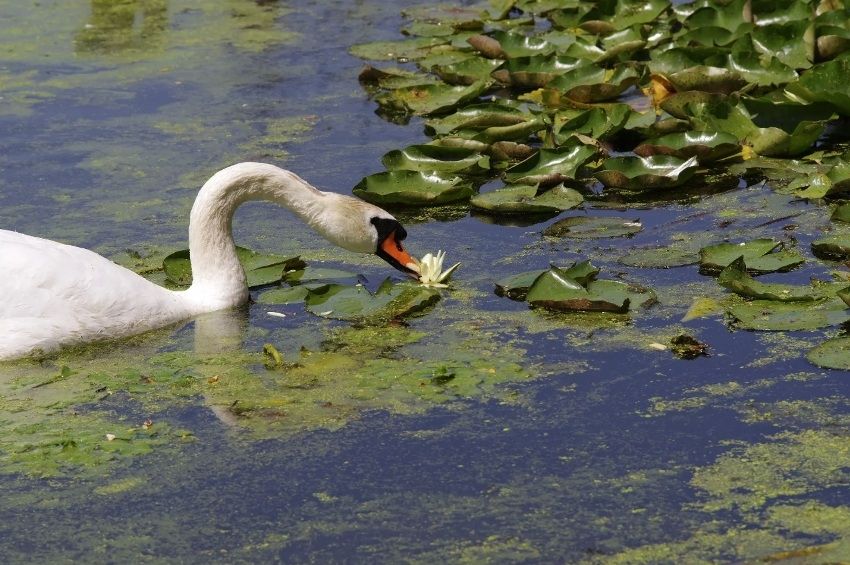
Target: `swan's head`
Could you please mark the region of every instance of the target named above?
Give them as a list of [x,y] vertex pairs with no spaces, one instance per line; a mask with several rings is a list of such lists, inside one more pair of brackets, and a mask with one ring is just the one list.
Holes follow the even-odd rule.
[[401,242],[406,238],[407,233],[403,226],[394,218],[388,215],[374,216],[369,220],[376,230],[376,254],[397,269],[408,274],[418,277],[420,269],[418,261],[405,250]]

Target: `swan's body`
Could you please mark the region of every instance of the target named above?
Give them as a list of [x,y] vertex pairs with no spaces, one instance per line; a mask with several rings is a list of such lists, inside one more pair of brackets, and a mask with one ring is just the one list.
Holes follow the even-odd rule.
[[219,171],[200,190],[190,215],[189,244],[194,283],[185,291],[174,291],[163,288],[89,250],[10,231],[0,231],[0,359],[18,358],[39,350],[47,352],[64,345],[130,336],[186,319],[199,314],[237,306],[247,302],[249,295],[244,272],[237,258],[231,232],[233,214],[238,206],[247,200],[270,200],[290,209],[309,226],[334,244],[354,252],[377,253],[401,270],[416,271],[415,263],[397,242],[406,235],[398,222],[384,210],[351,197],[320,191],[290,172],[262,163],[241,163]]

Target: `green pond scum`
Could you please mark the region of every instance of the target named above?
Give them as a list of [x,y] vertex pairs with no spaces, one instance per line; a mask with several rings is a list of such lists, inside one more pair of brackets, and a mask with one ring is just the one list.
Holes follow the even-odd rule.
[[850,561],[850,448],[848,256],[850,8],[840,1],[490,0],[480,2],[220,0],[6,1],[0,17],[0,226],[96,250],[158,284],[182,289],[192,281],[186,242],[188,216],[196,190],[217,170],[238,161],[268,161],[292,170],[323,189],[358,196],[388,208],[408,229],[407,248],[417,257],[440,249],[462,264],[447,289],[421,288],[370,256],[356,256],[320,241],[284,211],[252,202],[237,214],[233,228],[251,288],[251,304],[117,342],[96,343],[0,365],[0,561],[13,563],[116,562],[705,563],[730,562],[837,563]]

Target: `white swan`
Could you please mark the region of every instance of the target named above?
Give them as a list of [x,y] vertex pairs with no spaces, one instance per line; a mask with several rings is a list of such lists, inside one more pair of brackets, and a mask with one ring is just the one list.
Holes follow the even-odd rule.
[[5,360],[22,357],[39,350],[48,352],[65,345],[131,336],[201,314],[245,304],[249,296],[245,274],[237,258],[231,230],[233,214],[239,205],[248,200],[268,200],[286,207],[327,240],[347,250],[363,253],[375,253],[400,270],[413,274],[418,273],[418,264],[399,243],[407,236],[404,228],[387,211],[352,197],[320,191],[293,173],[268,164],[240,163],[217,172],[202,186],[190,214],[189,245],[193,276],[192,286],[183,292],[165,289],[91,251],[11,231],[0,230],[0,357]]

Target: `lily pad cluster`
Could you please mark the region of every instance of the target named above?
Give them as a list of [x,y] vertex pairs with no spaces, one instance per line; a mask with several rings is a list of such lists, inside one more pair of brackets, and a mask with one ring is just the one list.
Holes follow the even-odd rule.
[[[388,171],[364,178],[354,192],[375,203],[417,206],[470,201],[471,206],[495,214],[555,212],[574,206],[575,193],[548,195],[550,188],[578,180],[577,189],[597,181],[614,191],[670,190],[689,182],[701,170],[744,156],[793,157],[808,154],[829,125],[850,114],[850,88],[847,84],[850,12],[841,4],[824,0],[818,2],[741,0],[676,4],[666,0],[578,1],[493,0],[487,4],[463,8],[429,6],[407,10],[406,39],[354,46],[353,55],[390,64],[365,68],[359,79],[377,103],[381,115],[404,124],[413,117],[423,120],[429,143],[391,151],[382,160]],[[817,191],[832,194],[842,191],[848,174],[842,158],[820,160],[814,181],[829,185]],[[475,196],[479,186],[499,177],[507,187]]]

